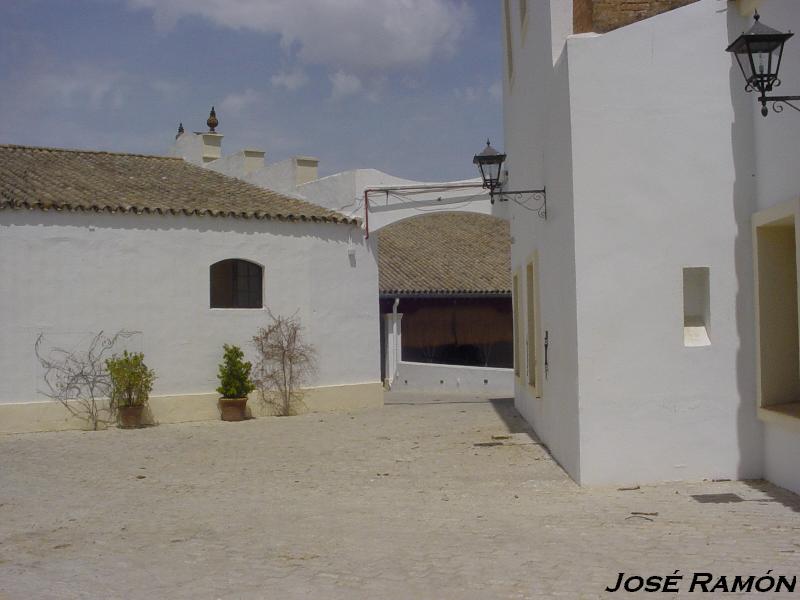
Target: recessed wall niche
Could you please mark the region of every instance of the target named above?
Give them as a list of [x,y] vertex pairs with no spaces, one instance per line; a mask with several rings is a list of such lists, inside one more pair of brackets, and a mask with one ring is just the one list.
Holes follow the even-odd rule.
[[760,375],[760,406],[764,408],[793,404],[800,402],[800,356],[798,332],[797,264],[796,253],[795,219],[791,216],[755,227],[757,256],[756,261]]
[[683,272],[684,343],[685,347],[697,347],[710,345],[710,290],[709,283],[710,269],[706,267],[684,267]]

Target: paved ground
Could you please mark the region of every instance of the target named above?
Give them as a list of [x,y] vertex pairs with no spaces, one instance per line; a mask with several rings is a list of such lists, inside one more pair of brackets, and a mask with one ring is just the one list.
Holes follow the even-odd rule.
[[[631,491],[578,489],[530,437],[508,403],[441,403],[424,405],[398,404],[360,413],[265,419],[249,422],[166,425],[138,431],[73,432],[0,436],[0,598],[13,600],[90,598],[163,599],[403,599],[596,598],[622,571],[650,575],[707,571],[720,575],[800,574],[800,498],[763,483],[707,483],[653,486]],[[742,501],[731,503],[698,502],[692,495],[732,493]]]

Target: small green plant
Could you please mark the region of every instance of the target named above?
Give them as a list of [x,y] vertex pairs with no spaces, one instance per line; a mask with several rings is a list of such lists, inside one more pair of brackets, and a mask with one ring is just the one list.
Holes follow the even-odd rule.
[[113,403],[104,401],[111,395],[111,380],[106,364],[106,356],[113,355],[113,349],[118,341],[132,337],[135,333],[122,330],[108,337],[101,331],[88,339],[87,344],[68,349],[48,346],[44,333],[39,333],[34,346],[34,352],[43,370],[43,379],[46,389],[42,391],[44,395],[60,403],[72,416],[85,421],[94,431],[114,420],[115,407]]
[[106,367],[109,373],[111,386],[110,395],[112,406],[119,408],[123,407],[142,406],[146,404],[155,379],[155,372],[144,364],[144,355],[140,353],[129,353],[126,349],[121,356],[115,356],[106,360]]
[[223,362],[219,365],[218,378],[220,382],[217,392],[224,398],[244,398],[256,388],[250,378],[250,374],[252,367],[250,362],[243,361],[244,354],[240,348],[236,346],[225,344]]

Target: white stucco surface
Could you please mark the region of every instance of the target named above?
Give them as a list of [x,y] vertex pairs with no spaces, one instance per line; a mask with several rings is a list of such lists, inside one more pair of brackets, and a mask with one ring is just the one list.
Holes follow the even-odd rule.
[[[797,149],[800,136],[800,120],[797,113],[790,108],[786,108],[784,113],[763,118],[754,110],[755,132],[757,201],[759,209],[776,206],[782,202],[796,200],[800,197],[800,171],[797,167]],[[800,455],[800,427],[788,428],[769,423],[765,425],[765,474],[771,481],[800,493],[800,470],[797,459]],[[800,26],[800,7],[794,0],[764,0],[759,8],[763,15],[764,22],[780,29],[797,31]],[[800,43],[796,36],[786,44],[781,70],[782,85],[777,89],[776,94],[800,95]]]
[[[495,215],[504,219],[507,209],[505,203],[491,204],[488,193],[483,189],[479,178],[461,181],[443,182],[421,182],[401,178],[373,169],[357,169],[324,177],[297,187],[297,193],[308,201],[366,221],[364,207],[364,191],[370,188],[369,199],[369,230],[375,231],[387,225],[404,219],[434,212],[453,211]],[[405,186],[439,186],[446,186],[446,189],[416,190],[405,191],[401,189],[387,192],[378,191],[373,188],[401,188]]]
[[[504,114],[509,189],[538,189],[547,186],[548,218],[545,222],[535,212],[516,205],[510,205],[512,244],[512,271],[519,276],[520,290],[525,290],[525,270],[534,253],[538,252],[539,275],[540,329],[548,334],[548,375],[542,382],[542,395],[538,399],[526,382],[525,360],[521,361],[520,377],[516,379],[515,404],[520,413],[533,425],[556,459],[574,479],[579,480],[581,467],[578,410],[578,377],[574,239],[571,168],[572,157],[568,95],[568,65],[566,56],[551,54],[551,39],[562,35],[560,20],[551,26],[550,2],[529,3],[530,16],[524,45],[520,44],[519,23],[512,26],[517,63],[513,84],[505,77]],[[524,292],[519,299],[519,320],[516,325],[519,334],[525,336],[524,316],[528,309]],[[519,14],[512,3],[511,15]],[[544,357],[544,348],[539,346],[539,356]]]
[[436,364],[398,361],[392,391],[404,391],[450,393],[490,394],[497,397],[512,398],[514,390],[514,376],[513,369]]
[[255,185],[285,194],[295,195],[296,167],[294,160],[289,159],[266,165],[251,171],[246,171],[242,165],[229,161],[224,157],[205,166],[210,169],[246,181]]
[[[510,189],[547,186],[548,221],[518,206],[511,206],[512,262],[524,290],[525,264],[538,253],[542,329],[549,331],[549,376],[536,399],[525,382],[524,368],[516,387],[516,405],[572,477],[585,484],[621,484],[683,479],[768,477],[784,486],[797,489],[798,432],[766,433],[756,414],[754,294],[750,216],[758,209],[800,196],[800,175],[795,163],[800,122],[791,110],[762,119],[736,65],[724,48],[752,22],[716,0],[700,1],[602,35],[568,35],[562,2],[529,3],[528,31],[523,36],[518,18],[511,24],[516,71],[511,82],[506,76],[504,110]],[[709,267],[710,346],[688,347],[683,344],[683,276],[684,267]],[[800,25],[800,8],[795,1],[767,0],[761,6],[762,21],[785,30]],[[800,45],[788,42],[780,93],[800,93]],[[524,335],[527,310],[521,297],[518,330]],[[517,1],[511,0],[511,17],[518,15]]]
[[800,467],[797,463],[800,459],[800,426],[791,427],[786,424],[765,423],[765,478],[780,486],[800,494]]
[[39,333],[64,341],[81,340],[90,332],[128,330],[141,332],[136,343],[157,375],[153,395],[209,393],[217,387],[217,366],[221,360],[223,343],[238,344],[253,359],[251,339],[259,327],[268,323],[267,309],[209,309],[209,266],[222,259],[242,258],[264,265],[264,305],[277,314],[297,314],[305,327],[306,337],[318,351],[318,370],[310,385],[321,386],[380,382],[376,260],[373,248],[355,226],[202,217],[121,215],[7,210],[0,212],[0,276],[6,284],[0,298],[0,365],[4,366],[0,386],[0,403],[41,400],[42,381],[32,347]]
[[[755,124],[756,176],[758,208],[764,208],[800,197],[800,171],[797,167],[797,149],[800,136],[800,114],[788,107],[781,115],[771,112],[767,118],[763,118],[755,107],[753,112]],[[797,32],[800,27],[800,5],[794,0],[764,0],[759,8],[764,23],[783,31],[789,30]],[[783,84],[775,89],[774,95],[800,95],[800,40],[796,35],[786,43],[780,74]],[[742,95],[743,79],[737,68],[735,86],[737,94]],[[755,106],[755,100],[752,93],[749,100]],[[753,21],[745,18],[746,27]]]
[[[751,139],[750,111],[738,113],[732,99],[732,59],[725,51],[730,21],[714,2],[702,1],[600,36],[568,40],[572,137],[581,402],[582,482],[595,483],[707,478],[751,478],[761,474],[761,429],[755,414],[755,369],[750,216],[754,210],[751,153],[736,138]],[[709,267],[714,332],[709,347],[684,347],[682,273],[685,266]],[[693,61],[704,75],[687,87],[686,65]],[[626,461],[608,460],[622,453]]]
[[[362,219],[364,228],[373,231],[396,221],[432,212],[455,211],[473,212],[507,218],[507,204],[503,202],[491,203],[488,193],[481,186],[481,178],[446,182],[423,182],[406,179],[368,168],[345,171],[321,178],[317,177],[318,158],[297,156],[274,163],[268,163],[253,155],[256,151],[244,150],[225,156],[220,154],[221,134],[195,134],[185,133],[176,139],[171,154],[220,173],[243,180],[258,186],[305,199],[310,202],[355,218]],[[385,193],[373,188],[401,188],[410,186],[432,188],[411,190],[395,189]],[[364,192],[369,189],[369,216],[365,211]],[[214,142],[211,148],[207,142]]]

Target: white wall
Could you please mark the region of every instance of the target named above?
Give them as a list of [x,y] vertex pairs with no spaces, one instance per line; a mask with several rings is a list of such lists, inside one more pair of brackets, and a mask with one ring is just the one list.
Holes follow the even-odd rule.
[[392,391],[409,391],[490,395],[497,398],[512,398],[514,391],[514,378],[513,369],[436,364],[399,361],[397,365],[397,373],[392,386]]
[[765,478],[780,486],[800,494],[800,468],[797,463],[800,456],[800,424],[790,427],[785,424],[765,423]]
[[206,168],[235,178],[244,179],[248,178],[252,173],[256,173],[265,168],[264,161],[264,152],[259,150],[251,149],[245,149],[235,153],[219,158],[205,164]]
[[218,145],[223,137],[219,134],[184,134],[177,138],[170,155],[178,156],[217,172],[246,181],[257,186],[300,198],[351,217],[362,219],[367,228],[364,207],[364,192],[366,188],[408,186],[461,186],[455,189],[441,189],[429,191],[399,192],[387,195],[377,192],[370,193],[369,230],[375,231],[391,223],[430,212],[449,211],[460,211],[494,215],[500,218],[508,218],[507,202],[490,203],[489,194],[479,186],[480,178],[448,182],[423,182],[404,179],[373,169],[356,169],[304,182],[304,178],[315,177],[316,168],[298,166],[298,161],[318,161],[311,157],[294,157],[268,165],[253,158],[246,159],[244,154],[258,152],[245,150],[213,160],[203,160],[204,151],[219,154],[220,146],[216,145],[209,150],[202,142],[206,138]]
[[[506,151],[508,155],[508,189],[530,189],[547,188],[548,219],[544,222],[536,213],[514,204],[510,205],[512,245],[512,268],[519,276],[520,291],[525,290],[525,274],[527,262],[538,251],[542,344],[545,330],[549,336],[549,374],[542,382],[541,398],[537,398],[526,382],[525,360],[521,361],[520,378],[516,379],[515,405],[548,447],[556,459],[574,479],[580,479],[580,464],[574,244],[572,202],[570,119],[568,97],[568,63],[562,51],[566,34],[562,3],[555,1],[528,3],[529,17],[524,40],[518,17],[512,21],[515,63],[513,83],[505,76],[504,110]],[[523,291],[519,300],[521,320],[515,324],[520,335],[525,335],[526,298]],[[519,15],[517,1],[511,1],[511,16]],[[537,348],[540,358],[544,358],[544,347]]]
[[[504,219],[506,207],[504,203],[490,204],[488,192],[480,187],[466,187],[458,189],[449,189],[409,193],[398,195],[379,192],[370,192],[369,230],[373,232],[389,224],[408,218],[433,212],[450,211],[469,212],[494,215]],[[359,169],[330,175],[299,186],[296,191],[306,200],[352,217],[364,219],[364,190],[368,188],[400,186],[457,185],[475,186],[481,182],[479,178],[464,181],[442,182],[420,182],[401,178],[373,169]]]
[[[212,392],[218,385],[216,374],[224,343],[239,344],[251,358],[253,353],[250,341],[258,327],[267,323],[266,309],[209,309],[209,265],[226,258],[244,258],[265,265],[264,304],[277,314],[298,314],[306,328],[308,339],[318,348],[318,372],[312,385],[380,382],[377,286],[377,271],[374,249],[355,226],[201,217],[116,215],[0,210],[0,278],[4,283],[0,301],[0,366],[0,403],[42,400],[36,389],[42,385],[32,346],[39,332],[57,336],[123,329],[141,331],[141,346],[148,364],[158,372],[153,395]],[[351,239],[356,256],[347,254]]]
[[[745,95],[740,71],[724,48],[753,22],[739,15],[735,4],[705,0],[602,35],[588,34],[568,36],[567,4],[555,1],[529,3],[528,32],[521,32],[517,0],[511,0],[514,78],[505,77],[504,112],[510,188],[548,187],[548,219],[545,223],[517,206],[511,207],[512,263],[524,291],[525,264],[536,251],[540,268],[541,329],[549,331],[550,374],[538,399],[526,385],[524,366],[515,393],[517,407],[572,476],[587,484],[626,483],[713,477],[759,477],[765,472],[781,485],[798,487],[785,457],[797,455],[797,433],[767,431],[766,452],[763,428],[756,416],[752,256],[750,218],[755,210],[799,196],[800,184],[796,155],[800,118],[790,108],[762,119],[752,95]],[[683,345],[683,267],[710,267],[711,346],[690,349]],[[791,0],[766,0],[761,6],[762,22],[783,29],[798,29],[800,6]],[[784,60],[780,94],[800,94],[800,43],[790,39]],[[525,297],[521,298],[519,331],[524,335]]]
[[[750,217],[754,209],[752,130],[748,112],[738,113],[732,99],[732,64],[727,53],[729,18],[715,0],[702,1],[602,35],[574,37],[568,43],[572,135],[580,379],[581,483],[595,484],[726,477],[739,478],[759,477],[762,467],[762,436],[755,409],[755,367]],[[685,266],[710,268],[711,346],[684,347],[682,270]]]
[[[797,198],[800,194],[800,171],[797,150],[800,137],[800,113],[787,106],[782,114],[775,114],[769,104],[770,114],[765,118],[759,114],[760,104],[756,107],[755,94],[749,94],[749,100],[752,104],[755,124],[755,143],[757,154],[757,167],[758,209],[764,208]],[[800,7],[796,0],[765,0],[759,9],[762,23],[783,31],[790,30],[796,32],[800,29]],[[800,95],[800,36],[796,35],[786,43],[780,74],[782,85],[775,88],[773,95]],[[743,79],[737,68],[736,93],[743,95]],[[739,28],[732,28],[731,33],[734,37],[753,22],[747,18]],[[795,102],[795,106],[800,106],[800,102]]]
[[[757,199],[759,209],[770,207],[800,197],[800,174],[797,151],[800,134],[800,114],[787,106],[781,114],[773,113],[771,104],[769,117],[763,118],[759,111],[760,105],[756,106],[755,99],[751,98],[755,131]],[[797,461],[800,456],[800,426],[788,428],[784,425],[768,422],[764,424],[765,448],[765,476],[771,481],[800,494],[800,468]],[[759,10],[762,16],[762,22],[777,29],[796,31],[800,28],[800,7],[795,0],[765,0]],[[775,90],[774,95],[800,95],[800,39],[796,36],[786,43],[780,75],[783,84]],[[738,91],[741,95],[741,79],[737,79]]]
[[296,164],[293,158],[266,165],[254,171],[246,172],[240,167],[227,161],[226,157],[207,164],[206,167],[217,172],[244,180],[252,184],[284,194],[296,196],[295,182],[296,178]]

